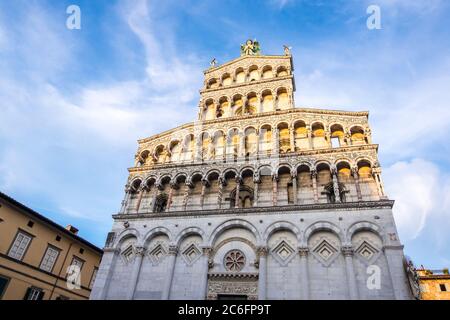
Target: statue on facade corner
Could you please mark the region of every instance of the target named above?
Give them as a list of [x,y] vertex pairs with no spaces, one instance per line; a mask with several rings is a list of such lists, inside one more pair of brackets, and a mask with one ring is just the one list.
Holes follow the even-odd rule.
[[284,49],[284,52],[286,56],[291,55],[291,49],[293,48],[286,45],[283,45]]
[[217,59],[215,58],[213,58],[210,62],[210,67],[213,68],[215,67],[217,63]]
[[248,55],[259,55],[260,53],[260,46],[258,41],[249,39],[249,40],[246,41],[246,43],[241,45],[241,56]]

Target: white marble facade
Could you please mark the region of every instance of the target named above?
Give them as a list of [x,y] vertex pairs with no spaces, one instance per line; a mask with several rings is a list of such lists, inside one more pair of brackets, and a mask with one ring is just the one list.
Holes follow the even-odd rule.
[[224,299],[228,298],[253,299],[410,299],[411,295],[403,265],[403,247],[399,241],[392,211],[393,202],[385,195],[377,154],[378,146],[372,143],[367,113],[294,108],[293,93],[295,89],[291,55],[282,56],[247,55],[205,71],[205,86],[202,90],[197,121],[139,141],[139,149],[125,189],[125,195],[120,212],[114,215],[114,224],[106,242],[104,255],[91,295],[91,299]]

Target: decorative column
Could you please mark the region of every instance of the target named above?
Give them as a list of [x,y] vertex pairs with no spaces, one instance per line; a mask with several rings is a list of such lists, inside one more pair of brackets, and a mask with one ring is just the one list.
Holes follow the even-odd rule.
[[272,154],[275,155],[275,154],[279,154],[279,131],[277,127],[276,126],[273,130],[273,150]]
[[189,197],[189,192],[192,185],[188,182],[186,182],[185,185],[185,190],[183,198],[183,210],[186,211],[188,203]]
[[360,182],[358,171],[358,169],[357,167],[353,167],[352,170],[352,174],[354,181],[356,189],[357,195],[357,197],[358,201],[362,201],[362,196]]
[[224,178],[223,177],[219,177],[218,180],[218,194],[217,201],[218,209],[222,209],[221,208],[223,197],[223,189],[225,182]]
[[126,208],[130,198],[131,194],[131,189],[129,184],[126,184],[125,187],[125,195],[123,200],[121,204],[120,214],[124,214],[126,212]]
[[348,282],[349,295],[351,300],[355,300],[359,299],[359,297],[354,268],[353,259],[354,251],[352,247],[353,246],[347,245],[349,246],[343,246],[342,248],[342,252],[344,256],[346,266],[347,284]]
[[294,169],[291,173],[292,182],[293,192],[293,199],[294,205],[297,205],[298,203],[297,184],[297,171],[295,170]]
[[292,124],[289,128],[290,134],[290,148],[291,152],[295,152],[295,143],[294,128]]
[[176,258],[178,251],[178,247],[174,245],[170,245],[169,247],[168,262],[168,266],[167,268],[168,272],[167,277],[165,283],[164,290],[162,296],[162,300],[168,300],[170,297],[170,293],[173,279],[175,266]]
[[314,168],[312,171],[311,169],[311,176],[313,187],[314,203],[318,203],[319,199],[318,195],[317,180],[317,172]]
[[265,300],[266,298],[266,292],[267,266],[267,255],[268,251],[267,247],[259,247],[258,249],[259,265],[258,286],[258,300]]
[[209,181],[206,179],[202,179],[202,185],[200,199],[200,208],[203,209],[205,193],[206,193],[206,189],[209,184]]
[[127,299],[131,301],[134,297],[134,292],[135,292],[139,276],[142,263],[142,260],[145,253],[145,251],[144,247],[136,247],[134,252],[135,256],[131,273],[131,277],[127,294]]
[[333,166],[331,170],[333,185],[334,192],[335,196],[335,202],[337,203],[341,203],[341,199],[339,190],[339,186],[337,172],[337,168]]
[[310,126],[307,131],[308,142],[309,144],[309,149],[313,149],[312,131],[312,129]]
[[150,210],[152,213],[155,207],[156,200],[158,193],[158,188],[155,183],[155,185],[153,185],[153,192],[150,206]]
[[378,191],[381,200],[382,199],[387,199],[387,197],[384,192],[384,188],[383,183],[381,177],[381,167],[377,166],[379,167],[376,167],[372,168],[372,174],[375,180]]
[[272,175],[272,195],[272,204],[273,206],[277,206],[278,192],[278,179],[279,179],[277,174],[273,174],[275,175]]
[[201,292],[200,299],[206,300],[207,298],[208,280],[209,264],[209,260],[212,249],[211,247],[204,247],[203,246],[202,251],[203,254],[201,258],[202,260],[201,264],[202,270],[202,276],[203,276],[201,280],[200,287]]
[[141,184],[140,188],[139,189],[139,193],[136,207],[136,211],[138,214],[140,207],[140,203],[141,205],[143,195],[147,188],[145,184]]
[[301,289],[301,299],[304,300],[309,300],[310,296],[309,290],[309,284],[308,255],[309,251],[308,247],[299,247],[298,252],[299,250],[300,260],[300,267]]
[[325,132],[325,137],[328,144],[329,148],[332,148],[331,135],[332,134],[328,131]]
[[263,111],[263,100],[261,96],[259,94],[258,97],[258,113],[262,113]]
[[174,182],[170,183],[170,187],[169,192],[168,199],[167,203],[166,212],[169,212],[171,207],[173,196],[174,189],[176,188],[176,184],[177,183]]
[[239,195],[240,189],[241,177],[237,176],[236,179],[236,186],[235,203],[235,208],[239,208],[239,204],[240,200]]
[[260,176],[259,173],[255,173],[253,178],[254,186],[254,193],[253,206],[256,207],[258,206],[259,192],[259,185],[261,182]]
[[245,157],[246,153],[245,146],[245,133],[243,132],[242,131],[239,135],[240,138],[239,143],[239,151],[238,153],[239,157]]
[[368,144],[372,144],[371,130],[369,129],[368,128],[365,132],[366,139]]

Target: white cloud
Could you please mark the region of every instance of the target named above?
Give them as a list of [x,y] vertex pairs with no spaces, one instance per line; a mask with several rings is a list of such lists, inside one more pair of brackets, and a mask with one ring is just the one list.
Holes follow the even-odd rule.
[[450,215],[449,211],[450,197],[450,183],[448,179],[448,175],[440,171],[436,165],[428,161],[416,158],[410,161],[399,161],[384,169],[384,175],[385,186],[388,196],[396,201],[394,207],[394,215],[399,232],[403,241],[408,241],[417,238],[424,230],[428,226],[438,237],[447,233]]

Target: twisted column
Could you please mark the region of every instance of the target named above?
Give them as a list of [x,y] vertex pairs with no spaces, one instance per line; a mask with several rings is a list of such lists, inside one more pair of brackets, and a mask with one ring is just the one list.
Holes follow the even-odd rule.
[[293,201],[295,205],[298,204],[297,184],[297,171],[295,170],[296,171],[292,171],[291,174],[293,190]]
[[223,187],[225,182],[224,181],[223,177],[219,177],[218,182],[218,194],[217,201],[218,209],[221,209],[222,202],[223,196]]
[[183,210],[186,211],[188,203],[189,197],[189,193],[191,185],[187,182],[186,182],[185,186],[185,190],[183,198]]
[[318,203],[319,198],[318,196],[317,179],[317,172],[314,168],[312,171],[311,169],[311,176],[313,187],[314,203]]
[[272,177],[272,204],[273,206],[277,206],[278,194],[278,177],[275,173]]
[[236,177],[236,186],[235,203],[235,208],[239,208],[239,204],[240,200],[239,197],[240,187],[241,179],[238,175],[238,177]]
[[120,214],[124,214],[126,210],[127,205],[129,201],[129,199],[131,195],[131,189],[129,184],[126,184],[125,187],[125,195],[123,200],[121,204]]

